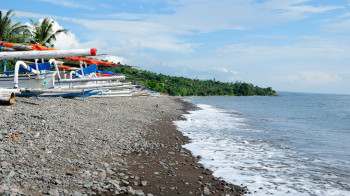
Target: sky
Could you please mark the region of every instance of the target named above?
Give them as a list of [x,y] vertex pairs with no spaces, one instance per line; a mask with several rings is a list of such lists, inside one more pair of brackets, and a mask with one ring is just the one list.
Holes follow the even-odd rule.
[[55,19],[57,28],[64,28],[70,31],[67,35],[58,35],[54,48],[63,49],[86,48],[97,48],[99,54],[107,54],[99,57],[112,61],[123,63],[158,73],[199,79],[203,80],[214,79],[226,82],[242,81],[263,87],[271,87],[275,90],[280,91],[323,93],[350,94],[350,0],[162,0],[5,0],[1,0],[0,10],[4,12],[10,9],[15,10],[16,16],[12,19],[16,22],[28,23],[30,18],[36,21],[45,18]]

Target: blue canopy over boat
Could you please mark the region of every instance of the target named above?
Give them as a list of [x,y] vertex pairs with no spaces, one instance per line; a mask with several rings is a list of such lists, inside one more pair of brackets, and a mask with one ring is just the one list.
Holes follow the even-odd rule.
[[[50,70],[51,68],[51,66],[49,62],[44,62],[46,63],[38,63],[38,66],[39,70]],[[32,69],[36,70],[36,64],[32,64],[27,67],[30,69],[26,69],[22,67],[19,68],[19,73],[28,72],[26,71],[31,71]],[[8,75],[10,74],[13,74],[14,72],[14,70],[10,71],[3,72]]]
[[95,73],[97,70],[97,64],[92,64],[94,65],[91,65],[83,69],[76,72],[77,74],[82,75],[83,72],[85,76],[86,75],[87,75],[91,73]]

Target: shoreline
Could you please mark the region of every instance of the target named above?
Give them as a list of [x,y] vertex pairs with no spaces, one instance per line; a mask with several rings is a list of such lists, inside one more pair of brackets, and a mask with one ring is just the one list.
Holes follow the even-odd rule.
[[153,131],[153,134],[146,137],[149,140],[159,142],[163,144],[162,148],[152,152],[143,153],[131,158],[130,161],[136,158],[136,163],[133,164],[132,170],[143,178],[151,182],[152,186],[145,187],[146,192],[154,193],[154,195],[238,195],[242,195],[244,191],[241,187],[226,182],[213,176],[211,171],[198,162],[201,157],[194,157],[190,151],[182,147],[185,144],[190,142],[190,139],[182,134],[173,123],[173,121],[183,119],[182,115],[196,108],[193,104],[184,101],[179,98],[175,99],[183,106],[181,115],[176,115],[169,117],[167,117],[148,127]]
[[241,187],[227,183],[212,176],[212,172],[198,163],[198,157],[193,157],[191,153],[181,146],[190,140],[177,130],[172,121],[182,119],[182,114],[193,109],[193,105],[173,97],[154,98],[148,97],[116,98],[80,98],[74,99],[52,98],[18,98],[15,105],[9,106],[1,106],[2,114],[0,118],[0,194],[37,195],[122,195],[199,195],[203,194],[218,195],[224,194],[235,195],[241,195],[244,191]]

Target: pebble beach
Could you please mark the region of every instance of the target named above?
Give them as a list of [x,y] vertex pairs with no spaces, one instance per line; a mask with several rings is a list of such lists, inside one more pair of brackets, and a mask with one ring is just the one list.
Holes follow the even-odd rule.
[[9,106],[0,106],[0,195],[72,195],[76,196],[85,195],[227,195],[242,195],[246,189],[228,183],[212,176],[212,172],[197,162],[202,157],[193,157],[190,151],[181,147],[190,140],[177,130],[172,121],[181,119],[182,115],[194,106],[175,97],[127,97],[105,98],[77,98],[73,99],[55,98],[16,98],[16,104]]

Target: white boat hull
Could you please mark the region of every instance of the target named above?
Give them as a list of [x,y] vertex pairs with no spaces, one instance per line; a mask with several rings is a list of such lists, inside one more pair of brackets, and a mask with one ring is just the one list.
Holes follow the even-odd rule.
[[[45,89],[52,88],[53,86],[53,75],[50,73],[46,73],[48,74],[40,74],[40,79],[36,74],[20,75],[18,77],[18,88],[41,88]],[[14,86],[14,76],[1,76],[0,79],[0,87],[5,88],[13,88]]]

